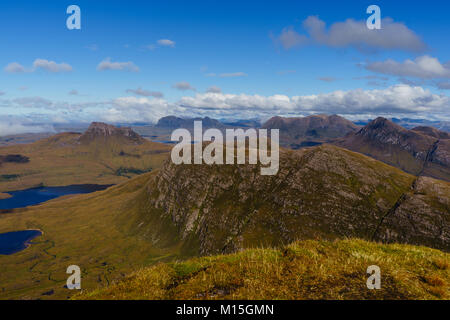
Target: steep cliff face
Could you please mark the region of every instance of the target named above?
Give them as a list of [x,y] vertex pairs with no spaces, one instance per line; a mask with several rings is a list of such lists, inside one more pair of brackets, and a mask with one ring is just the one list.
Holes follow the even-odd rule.
[[[373,238],[375,233],[381,238],[390,240],[382,235],[390,231],[379,227],[383,221],[383,228],[389,220],[382,221],[403,195],[411,190],[415,177],[368,157],[333,146],[326,145],[297,151],[282,150],[280,156],[280,170],[276,176],[260,176],[259,165],[175,165],[168,161],[147,188],[148,214],[154,216],[146,226],[143,221],[137,221],[140,230],[146,230],[147,236],[157,245],[162,243],[162,233],[159,221],[165,221],[165,228],[171,232],[171,237],[180,243],[183,250],[191,250],[202,255],[235,251],[242,248],[266,245],[275,246],[301,239],[333,239],[346,237]],[[417,224],[426,223],[423,216],[444,217],[445,228],[448,228],[449,205],[445,198],[450,198],[448,185],[443,181],[441,198],[423,204],[420,210],[412,213],[418,220]],[[436,232],[428,232],[426,227],[421,239],[432,246],[450,248],[449,239],[445,237],[437,242],[433,241]],[[413,235],[415,230],[412,226],[401,225],[401,233]],[[417,242],[415,237],[398,238],[401,242]],[[429,199],[428,189],[424,186],[424,198]]]
[[383,219],[374,235],[374,239],[386,242],[400,242],[424,245],[448,251],[450,248],[450,184],[426,177],[419,177],[413,184],[411,189],[400,198],[396,205]]

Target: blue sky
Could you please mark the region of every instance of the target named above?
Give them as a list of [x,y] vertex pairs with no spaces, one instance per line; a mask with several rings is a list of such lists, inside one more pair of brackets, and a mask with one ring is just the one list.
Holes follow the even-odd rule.
[[[449,120],[450,58],[450,23],[448,16],[450,5],[447,1],[350,1],[77,1],[18,1],[0,4],[1,41],[3,48],[0,52],[0,118],[26,123],[103,120],[113,122],[155,121],[159,116],[175,113],[182,115],[209,115],[221,118],[266,118],[271,115],[305,115],[313,113],[338,113],[351,118],[365,118],[375,115],[407,116]],[[368,17],[366,7],[376,3],[381,9],[382,22],[383,31],[374,30],[361,38],[357,38],[358,31]],[[81,8],[81,30],[68,30],[66,26],[66,8],[73,3]],[[325,30],[318,27],[321,23],[326,25]],[[306,27],[305,20],[309,21],[310,30]]]

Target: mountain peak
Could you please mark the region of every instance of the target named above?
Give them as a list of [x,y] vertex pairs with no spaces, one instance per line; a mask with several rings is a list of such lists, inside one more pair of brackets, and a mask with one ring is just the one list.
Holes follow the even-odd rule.
[[128,140],[136,144],[140,144],[144,142],[144,138],[143,138],[129,127],[117,127],[101,122],[92,122],[90,126],[80,138],[80,141],[84,143],[92,141],[99,138],[109,139],[114,138],[120,138]]
[[407,132],[407,129],[404,128],[387,119],[383,117],[379,117],[370,122],[364,127],[361,129],[359,133],[364,135],[376,132],[378,134],[394,134],[403,132]]

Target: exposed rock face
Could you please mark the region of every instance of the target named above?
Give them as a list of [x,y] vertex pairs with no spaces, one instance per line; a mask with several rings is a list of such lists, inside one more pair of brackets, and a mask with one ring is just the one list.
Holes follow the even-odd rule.
[[312,145],[304,142],[326,142],[336,138],[343,137],[350,132],[355,132],[360,128],[350,121],[342,117],[335,115],[328,116],[326,115],[314,115],[306,117],[291,118],[273,117],[261,126],[266,129],[280,129],[280,144],[294,149],[300,146],[305,146]]
[[119,128],[114,126],[99,122],[93,122],[86,131],[80,138],[80,142],[84,143],[88,143],[100,138],[105,139],[114,138],[125,139],[136,144],[141,144],[146,140],[136,133],[129,127],[123,127]]
[[450,241],[450,186],[448,183],[440,182],[427,177],[420,177],[413,185],[412,190],[404,195],[398,203],[398,207],[387,215],[384,219],[374,237],[375,240],[379,240],[387,242],[401,242],[429,246],[449,251]]
[[450,140],[446,139],[448,134],[432,128],[420,127],[413,130],[408,130],[395,124],[387,119],[381,117],[374,120],[357,132],[348,135],[344,138],[337,141],[336,144],[354,151],[363,153],[397,167],[407,172],[417,175],[424,175],[445,180],[450,181]]
[[202,118],[193,118],[187,119],[181,118],[174,116],[168,116],[160,119],[156,125],[156,127],[160,128],[175,129],[179,128],[192,129],[194,125],[194,121],[202,121],[203,128],[215,128],[220,129],[225,128],[223,124],[217,120],[208,117]]
[[[410,192],[415,177],[370,158],[336,147],[326,145],[318,147],[294,151],[280,150],[280,170],[276,176],[261,176],[259,165],[177,165],[167,162],[155,179],[148,187],[150,210],[148,214],[154,216],[153,221],[169,221],[174,231],[171,237],[182,242],[182,247],[201,254],[209,254],[234,251],[242,248],[265,245],[275,246],[299,239],[358,237],[371,240],[377,232],[378,238],[389,240],[388,220],[382,221],[404,194]],[[410,212],[424,229],[420,238],[414,238],[415,230],[412,225],[401,226],[401,233],[411,237],[395,238],[407,242],[423,241],[432,246],[449,249],[450,242],[447,236],[435,242],[436,230],[425,226],[431,218],[439,222],[442,230],[442,222],[448,228],[450,210],[448,202],[450,191],[446,182],[439,182],[436,191],[428,190],[428,186],[422,188],[424,203],[416,212]],[[153,222],[144,227],[140,221],[139,227],[145,229],[156,246],[163,233]],[[428,202],[436,192],[440,193],[440,197]]]

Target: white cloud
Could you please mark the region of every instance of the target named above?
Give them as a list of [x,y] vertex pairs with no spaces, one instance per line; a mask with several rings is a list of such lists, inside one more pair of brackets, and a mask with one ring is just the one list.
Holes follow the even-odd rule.
[[52,73],[69,72],[73,70],[71,66],[69,64],[65,63],[58,63],[44,59],[36,59],[33,64],[33,71],[37,70],[38,69],[42,69]]
[[224,117],[237,114],[242,117],[260,117],[264,115],[273,115],[278,114],[282,115],[324,113],[333,113],[364,118],[382,115],[404,115],[411,114],[435,117],[441,117],[450,119],[450,100],[447,96],[433,94],[428,90],[422,88],[405,85],[395,85],[385,89],[367,90],[360,89],[345,91],[337,91],[316,95],[288,97],[284,95],[264,96],[257,95],[208,93],[198,94],[193,97],[184,97],[177,103],[181,106],[199,111],[208,111]]
[[111,58],[107,58],[102,61],[101,61],[97,67],[98,72],[99,71],[112,70],[117,70],[135,72],[139,72],[139,68],[132,62],[131,61],[125,62],[115,62],[111,61]]
[[160,47],[166,47],[175,48],[176,42],[168,39],[161,39],[157,41],[154,43],[144,46],[145,49],[152,51]]
[[195,91],[196,89],[194,87],[193,88],[189,82],[179,82],[175,84],[172,87],[179,90],[184,91],[191,90]]
[[431,57],[426,55],[424,56],[418,57],[414,60],[407,59],[403,62],[397,62],[391,59],[380,62],[373,62],[366,65],[364,69],[379,73],[404,77],[414,77],[423,79],[444,78],[450,78],[450,63],[441,64],[437,58]]
[[366,21],[357,21],[352,19],[348,19],[343,22],[337,22],[333,24],[327,29],[326,23],[317,16],[310,16],[304,20],[302,25],[309,37],[298,33],[291,27],[285,28],[275,41],[282,44],[285,49],[289,49],[297,46],[304,45],[310,42],[335,48],[339,48],[352,47],[362,51],[383,49],[398,50],[417,52],[422,52],[426,50],[426,46],[419,36],[402,23],[395,22],[390,18],[382,19],[382,29],[378,30],[369,30],[366,25]]
[[232,73],[223,73],[219,75],[219,76],[223,78],[234,77],[243,77],[247,76],[247,74],[243,72],[236,72]]
[[162,46],[171,47],[175,47],[175,43],[176,44],[174,41],[167,39],[161,39],[157,41],[158,45]]
[[26,71],[25,67],[20,64],[16,62],[11,62],[13,63],[9,63],[4,69],[5,72],[12,73],[25,73]]
[[204,76],[211,77],[215,77],[217,76],[223,78],[241,77],[244,77],[249,76],[246,73],[242,72],[233,72],[231,73],[220,73],[222,74],[210,73],[209,73]]
[[136,88],[138,89],[127,89],[126,92],[129,93],[133,93],[133,94],[142,96],[147,97],[151,96],[157,98],[163,98],[164,94],[162,92],[156,91],[150,91],[140,88]]
[[154,99],[131,97],[122,97],[113,100],[110,106],[99,114],[99,116],[102,120],[110,122],[127,122],[140,121],[155,122],[162,117],[177,112],[176,108],[163,99]]
[[53,73],[70,72],[74,69],[69,64],[65,63],[58,63],[44,59],[37,58],[33,63],[32,67],[28,69],[22,65],[16,62],[11,63],[7,65],[4,69],[5,72],[12,73],[19,73],[34,72],[40,69]]
[[220,88],[216,86],[213,86],[209,87],[206,91],[206,92],[211,93],[220,93],[222,92],[221,88]]
[[253,118],[265,119],[275,115],[288,116],[296,116],[322,113],[342,115],[350,119],[367,119],[379,116],[392,117],[415,117],[444,120],[450,120],[450,98],[443,94],[435,94],[421,87],[402,84],[380,89],[366,90],[359,89],[344,91],[340,90],[315,95],[289,96],[280,94],[269,96],[241,94],[226,94],[218,91],[214,92],[198,93],[193,96],[185,96],[174,102],[169,102],[165,99],[129,96],[108,101],[73,103],[53,101],[40,97],[28,97],[9,100],[0,100],[0,119],[6,118],[2,115],[2,110],[20,110],[20,108],[29,108],[33,111],[27,113],[31,116],[40,114],[75,121],[93,121],[98,120],[110,122],[131,122],[140,121],[155,122],[161,117],[174,114],[186,117],[207,116],[218,118],[248,119]]
[[308,38],[304,35],[302,35],[298,33],[294,30],[292,26],[283,29],[277,40],[283,47],[283,48],[287,50],[292,48],[306,44],[308,42]]
[[437,87],[440,89],[446,90],[450,90],[450,82],[446,81],[448,82],[441,82],[437,83]]
[[12,100],[12,102],[22,107],[29,108],[49,108],[53,106],[53,102],[51,100],[35,96],[37,97],[23,97]]
[[53,132],[54,132],[54,128],[50,125],[39,125],[25,124],[16,120],[0,120],[0,136],[13,135],[17,134],[30,133]]
[[320,77],[317,79],[325,82],[333,82],[337,80],[337,78],[333,77]]
[[76,90],[72,90],[67,93],[70,95],[79,95],[79,92]]

